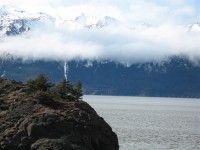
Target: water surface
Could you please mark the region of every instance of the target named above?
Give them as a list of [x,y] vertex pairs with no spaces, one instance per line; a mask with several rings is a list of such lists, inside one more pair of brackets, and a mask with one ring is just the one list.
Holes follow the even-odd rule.
[[179,150],[200,150],[200,99],[186,99],[164,98],[135,97],[106,96],[84,96],[84,100],[88,102],[97,112],[101,116],[110,124],[113,129],[113,131],[117,133],[119,140],[120,150],[145,150],[147,149],[152,150],[166,150],[170,149]]

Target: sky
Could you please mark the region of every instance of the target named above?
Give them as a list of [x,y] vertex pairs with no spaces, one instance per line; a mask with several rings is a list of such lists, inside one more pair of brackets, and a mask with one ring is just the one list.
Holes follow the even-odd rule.
[[158,24],[167,22],[186,23],[191,23],[196,22],[200,20],[200,0],[101,0],[101,2],[94,0],[75,0],[77,1],[71,0],[34,0],[30,1],[24,0],[1,0],[1,4],[7,4],[24,9],[30,11],[36,12],[37,11],[45,11],[49,13],[60,14],[67,17],[72,17],[77,15],[83,12],[87,14],[100,15],[111,15],[114,17],[127,23],[133,23],[137,22],[139,23],[144,22],[142,23]]
[[[0,5],[9,5],[32,13],[39,12],[43,12],[58,17],[71,20],[83,13],[87,16],[99,16],[97,17],[109,16],[113,17],[120,21],[123,26],[111,26],[98,30],[81,29],[73,30],[67,27],[51,27],[47,25],[46,30],[44,28],[33,31],[21,36],[15,37],[8,37],[0,41],[0,54],[4,57],[5,51],[12,55],[16,55],[25,59],[66,60],[71,60],[75,59],[82,60],[86,59],[93,60],[110,60],[122,63],[134,63],[151,61],[155,61],[159,62],[166,59],[171,56],[185,56],[195,63],[199,62],[200,58],[200,32],[194,31],[188,32],[188,28],[192,24],[200,22],[200,1],[196,0],[103,0],[99,1],[95,0],[42,0],[34,0],[30,1],[24,0],[1,0]],[[142,26],[150,26],[144,28]],[[136,27],[136,31],[132,29]]]

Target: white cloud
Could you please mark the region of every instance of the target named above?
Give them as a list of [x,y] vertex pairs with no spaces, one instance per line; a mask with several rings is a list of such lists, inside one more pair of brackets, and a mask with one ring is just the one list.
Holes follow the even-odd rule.
[[193,7],[189,6],[184,6],[186,7],[179,8],[175,10],[174,9],[174,14],[177,15],[187,15],[191,16],[194,15],[195,11],[195,9]]
[[[48,28],[45,30],[32,31],[21,36],[9,37],[0,40],[0,55],[3,55],[5,51],[18,57],[22,57],[25,59],[66,60],[79,59],[102,60],[106,59],[126,63],[130,63],[152,61],[159,61],[165,59],[170,56],[179,55],[184,55],[188,57],[192,60],[196,60],[200,59],[200,33],[192,32],[188,32],[186,28],[181,27],[176,24],[181,22],[185,25],[186,16],[193,18],[196,14],[195,8],[189,5],[186,6],[186,1],[182,0],[176,0],[176,6],[172,7],[170,2],[162,1],[163,2],[139,0],[119,0],[109,1],[103,0],[98,6],[96,0],[86,2],[82,0],[75,1],[53,0],[33,0],[35,1],[19,0],[14,1],[8,0],[2,0],[0,3],[12,4],[30,11],[44,11],[51,14],[58,15],[67,19],[71,19],[83,12],[87,15],[102,16],[108,15],[116,18],[137,29],[137,31],[124,26],[111,26],[98,30],[94,29],[90,30],[88,29],[70,30],[67,26],[60,28],[60,26],[56,26],[55,28]],[[155,25],[151,27],[137,26],[138,24],[147,23]]]
[[[96,15],[111,15],[122,20],[127,23],[142,22],[146,22],[150,23],[157,24],[167,21],[174,21],[178,20],[183,22],[186,20],[185,17],[190,17],[192,21],[192,19],[196,19],[197,13],[195,9],[197,7],[194,2],[194,0],[190,1],[182,0],[167,0],[169,1],[163,0],[123,0],[103,0],[100,2],[96,0],[78,0],[74,1],[70,0],[66,1],[67,0],[33,0],[29,1],[25,0],[0,0],[0,4],[9,4],[16,7],[22,8],[29,11],[44,11],[50,14],[55,14],[68,17],[73,17],[78,14],[82,12],[91,14]],[[180,14],[186,14],[190,16],[180,16]]]
[[199,42],[200,38],[200,33],[189,33],[183,28],[178,27],[173,25],[163,25],[158,27],[151,27],[145,28],[138,30],[132,30],[128,28],[119,26],[118,28],[113,28],[113,26],[98,30],[96,29],[91,30],[87,29],[82,29],[70,31],[71,30],[61,30],[57,29],[55,32],[43,31],[39,31],[32,33],[30,32],[26,35],[21,36],[17,37],[9,37],[0,42],[0,54],[4,54],[5,50],[8,53],[18,57],[22,57],[26,60],[27,59],[34,59],[57,60],[68,60],[77,59],[82,60],[86,59],[93,60],[111,60],[119,62],[128,63],[142,62],[151,61],[159,61],[171,56],[177,56],[181,55],[188,56],[191,60],[195,57],[195,60],[200,58],[200,46]]

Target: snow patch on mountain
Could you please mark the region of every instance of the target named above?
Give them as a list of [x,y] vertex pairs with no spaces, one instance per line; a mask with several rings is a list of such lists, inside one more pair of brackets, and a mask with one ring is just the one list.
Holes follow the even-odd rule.
[[[73,19],[63,18],[59,16],[52,16],[41,12],[37,13],[31,13],[11,7],[12,6],[2,5],[4,6],[0,6],[0,36],[7,35],[17,35],[26,32],[30,30],[39,29],[46,29],[46,27],[59,28],[64,29],[75,30],[87,28],[88,29],[100,29],[104,27],[112,25],[115,26],[119,25],[124,27],[125,25],[121,22],[113,17],[106,15],[108,16],[99,16],[87,15],[84,13],[82,13],[78,16]],[[139,32],[147,29],[152,28],[152,26],[148,24],[144,23],[142,24],[136,24],[132,26],[127,26],[125,27]],[[188,30],[192,32],[200,32],[200,24],[196,23],[191,25],[184,28],[184,30]]]
[[200,23],[196,23],[189,26],[189,31],[192,32],[200,32]]
[[95,16],[87,16],[83,13],[80,15],[71,20],[69,20],[66,18],[62,18],[59,16],[51,16],[47,14],[41,12],[37,13],[31,13],[8,6],[4,5],[0,7],[0,34],[1,36],[6,35],[16,35],[29,31],[29,30],[45,28],[46,26],[54,28],[60,27],[58,28],[76,29],[89,28],[89,29],[93,28],[97,28],[98,29],[119,22],[118,20],[112,17],[108,16],[99,17]]
[[108,16],[99,17],[95,16],[86,16],[83,12],[81,15],[76,17],[73,21],[73,22],[75,25],[79,25],[80,27],[93,28],[101,28],[105,26],[112,25],[110,24],[115,24],[119,22],[118,20],[112,17]]
[[48,25],[54,25],[54,23],[55,19],[52,17],[44,13],[36,13],[34,14],[26,12],[21,10],[17,10],[13,8],[6,6],[1,6],[0,9],[0,35],[17,35],[28,31],[31,29],[41,28],[43,26]]

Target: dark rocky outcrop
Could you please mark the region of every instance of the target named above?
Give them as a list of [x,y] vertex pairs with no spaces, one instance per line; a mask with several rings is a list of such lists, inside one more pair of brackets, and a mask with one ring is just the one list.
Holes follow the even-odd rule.
[[112,130],[110,126],[105,122],[103,118],[99,117],[93,108],[83,101],[59,101],[46,97],[44,93],[40,92],[32,92],[24,85],[15,81],[0,78],[0,150],[117,150],[119,149],[117,136]]

